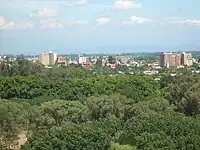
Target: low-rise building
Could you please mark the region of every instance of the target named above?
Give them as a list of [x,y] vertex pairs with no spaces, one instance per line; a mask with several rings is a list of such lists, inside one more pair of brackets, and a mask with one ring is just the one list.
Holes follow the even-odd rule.
[[87,63],[85,63],[81,65],[83,68],[90,69],[93,67],[93,63],[89,62]]
[[56,64],[59,65],[67,65],[67,62],[65,57],[59,56],[58,56],[56,60]]
[[151,75],[158,74],[158,71],[144,71],[144,73],[143,71],[144,75]]
[[106,65],[112,69],[115,69],[117,65],[118,64],[113,64],[109,63]]

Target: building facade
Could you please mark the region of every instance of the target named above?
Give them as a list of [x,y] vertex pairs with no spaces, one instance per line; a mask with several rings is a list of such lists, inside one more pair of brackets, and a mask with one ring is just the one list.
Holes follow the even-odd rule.
[[57,58],[57,54],[52,52],[51,50],[49,53],[49,65],[54,65],[56,62]]
[[162,67],[166,67],[166,54],[165,53],[161,53],[160,56],[160,66]]
[[175,64],[177,64],[174,66],[181,66],[181,54],[176,54],[175,60]]
[[87,57],[83,56],[80,55],[78,58],[78,64],[86,64],[87,62]]
[[124,64],[126,64],[129,60],[130,59],[129,56],[117,56],[116,59],[117,60],[121,63]]
[[188,64],[188,56],[184,51],[181,55],[181,63],[183,66],[187,66]]
[[192,54],[190,53],[186,53],[184,52],[180,54],[178,53],[161,53],[160,56],[160,66],[163,67],[172,67],[187,66],[192,66],[193,64]]
[[54,65],[56,61],[57,57],[57,54],[50,51],[47,53],[41,53],[39,57],[39,62],[44,65]]
[[49,54],[47,53],[41,53],[39,57],[39,62],[44,65],[49,65]]
[[188,66],[192,66],[193,64],[193,60],[191,52],[190,54],[189,52],[187,58],[188,56]]
[[65,57],[63,57],[59,56],[58,58],[57,56],[56,64],[61,65],[67,65],[67,61]]

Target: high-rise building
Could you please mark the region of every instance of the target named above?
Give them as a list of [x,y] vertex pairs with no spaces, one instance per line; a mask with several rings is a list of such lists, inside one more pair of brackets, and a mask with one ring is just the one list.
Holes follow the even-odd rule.
[[47,53],[41,53],[39,57],[39,62],[44,65],[49,65],[50,64],[49,61],[49,54]]
[[160,66],[163,67],[171,67],[186,66],[191,66],[193,63],[192,57],[191,53],[186,53],[184,52],[180,54],[174,53],[161,53],[160,58]]
[[172,64],[171,60],[172,62],[172,53],[161,53],[160,58],[160,66],[163,67],[168,67]]
[[78,58],[78,63],[81,64],[86,64],[87,62],[87,57],[83,56],[80,55]]
[[192,54],[190,53],[188,53],[188,66],[192,66],[193,65],[193,61]]
[[168,58],[169,64],[168,62],[169,66],[174,67],[176,67],[176,55],[178,55],[173,53],[173,55],[171,52],[169,55],[168,53]]
[[54,65],[57,59],[57,54],[52,52],[51,50],[49,53],[49,65]]
[[188,56],[184,51],[181,55],[181,65],[183,66],[187,66],[188,64]]
[[175,61],[175,66],[181,66],[181,55],[180,54],[176,54]]
[[57,54],[52,52],[52,51],[47,52],[49,53],[41,53],[39,57],[39,62],[44,65],[54,65],[56,61],[57,57]]
[[166,67],[166,54],[165,53],[161,53],[160,56],[160,66],[162,67]]
[[192,66],[193,65],[193,61],[192,54],[191,53],[187,53],[183,52],[181,55],[181,65],[186,66]]

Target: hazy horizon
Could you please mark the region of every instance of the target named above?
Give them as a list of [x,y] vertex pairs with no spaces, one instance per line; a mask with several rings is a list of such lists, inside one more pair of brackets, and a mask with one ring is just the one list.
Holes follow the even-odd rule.
[[170,52],[189,51],[200,51],[200,46],[188,45],[171,46],[152,46],[148,45],[144,46],[139,45],[141,46],[102,46],[102,47],[83,49],[85,48],[74,50],[76,49],[39,49],[36,51],[30,51],[31,48],[26,52],[21,51],[9,53],[8,51],[0,51],[0,55],[6,55],[4,54],[11,55],[18,55],[22,54],[27,55],[38,55],[43,52],[45,52],[52,51],[62,55],[67,54],[84,54],[82,53],[89,54],[107,54],[126,53],[146,53],[165,52]]
[[60,53],[99,53],[104,52],[108,53],[131,52],[144,52],[167,51],[196,51],[200,50],[200,46],[199,42],[200,36],[200,14],[199,12],[200,0],[187,1],[189,0],[164,1],[156,0],[152,1],[142,0],[112,0],[108,1],[102,0],[31,0],[14,0],[10,1],[6,0],[2,0],[0,7],[0,54],[24,54],[45,52],[51,50]]

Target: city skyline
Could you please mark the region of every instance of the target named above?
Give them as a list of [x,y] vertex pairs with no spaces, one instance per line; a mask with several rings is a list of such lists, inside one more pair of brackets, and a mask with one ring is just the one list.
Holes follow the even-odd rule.
[[165,1],[160,1],[156,0],[152,1],[144,0],[112,0],[108,1],[102,0],[50,0],[20,0],[2,0],[0,7],[0,54],[27,54],[34,53],[38,54],[42,51],[48,51],[50,50],[65,54],[68,53],[98,53],[105,52],[110,53],[117,52],[135,52],[180,51],[195,51],[200,50],[200,46],[199,42],[200,36],[200,16],[199,12],[200,1],[196,0],[191,1],[187,0]]

